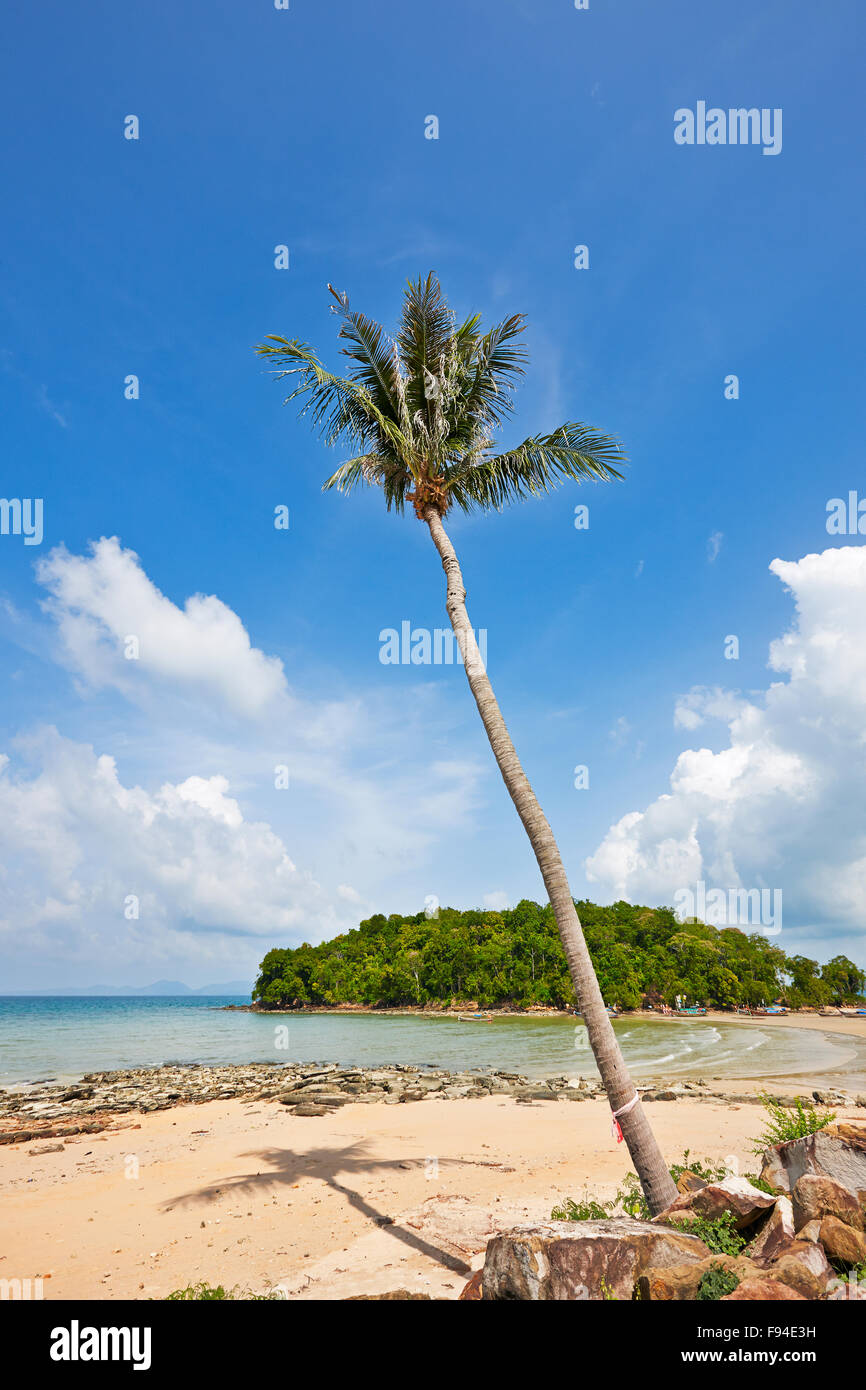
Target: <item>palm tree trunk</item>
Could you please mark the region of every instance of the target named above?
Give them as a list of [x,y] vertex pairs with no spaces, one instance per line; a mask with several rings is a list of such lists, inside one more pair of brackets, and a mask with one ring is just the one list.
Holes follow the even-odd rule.
[[[580,1010],[612,1112],[629,1105],[636,1094],[607,1013],[570,890],[556,841],[521,765],[489,681],[467,613],[465,587],[456,553],[436,509],[428,506],[423,513],[444,567],[447,582],[446,606],[464,664],[468,681],[503,779],[530,840],[555,915]],[[661,1212],[677,1197],[677,1191],[639,1100],[619,1118],[622,1131],[652,1214]]]

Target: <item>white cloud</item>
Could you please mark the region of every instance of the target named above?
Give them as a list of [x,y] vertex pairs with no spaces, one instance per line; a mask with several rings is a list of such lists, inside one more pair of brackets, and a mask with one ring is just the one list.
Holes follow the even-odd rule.
[[492,911],[503,911],[507,909],[509,901],[507,893],[501,890],[496,890],[483,896],[483,906]]
[[866,770],[866,547],[842,547],[808,555],[796,562],[776,560],[769,566],[795,597],[796,620],[790,631],[770,645],[770,667],[787,676],[756,696],[698,687],[676,703],[675,723],[690,732],[712,719],[727,724],[728,745],[715,752],[706,747],[682,751],[671,774],[670,789],[643,811],[631,811],[612,826],[585,866],[590,881],[604,885],[611,895],[637,901],[672,903],[676,890],[702,879],[712,886],[780,888],[784,893],[786,922],[862,931],[866,875],[866,822],[863,793]]
[[[282,662],[255,649],[239,617],[217,597],[199,594],[189,597],[182,609],[162,594],[145,573],[135,552],[123,549],[116,537],[92,542],[90,556],[71,555],[62,545],[49,553],[37,566],[37,577],[51,594],[44,604],[57,624],[65,662],[92,687],[114,686],[130,697],[140,693],[142,677],[171,687],[188,686],[201,695],[214,697],[238,714],[258,716],[278,697],[288,694]],[[137,639],[138,657],[130,660],[123,654],[128,637]]]
[[[265,822],[245,819],[224,777],[191,777],[178,784],[166,783],[154,794],[122,783],[114,760],[49,728],[18,743],[30,770],[13,772],[8,754],[0,757],[0,861],[7,866],[0,883],[0,933],[9,943],[25,941],[29,955],[49,947],[61,956],[96,955],[115,964],[143,955],[153,960],[177,948],[177,936],[194,932],[275,940],[335,932],[341,925],[316,880],[295,866],[281,838]],[[139,918],[126,918],[124,908],[131,894],[139,900]]]
[[[402,685],[378,684],[373,700],[362,692],[318,702],[289,695],[281,662],[253,648],[239,617],[217,598],[192,598],[181,608],[158,591],[134,554],[115,540],[101,540],[83,557],[55,549],[38,568],[60,641],[34,641],[33,654],[60,659],[73,673],[79,701],[71,701],[64,682],[58,689],[56,722],[73,725],[75,739],[41,729],[0,751],[0,867],[0,952],[28,972],[44,966],[52,987],[64,961],[84,985],[98,978],[150,979],[162,961],[178,977],[219,967],[235,978],[255,968],[264,947],[320,940],[356,925],[372,909],[417,909],[443,839],[473,829],[482,778],[494,779],[493,765],[463,755],[441,692],[433,682],[418,681],[408,710]],[[133,633],[140,638],[140,660],[125,661],[122,642]],[[124,918],[124,900],[133,893],[141,900],[139,920]],[[289,767],[289,790],[275,787],[276,766]],[[418,754],[425,741],[441,755],[427,764]],[[93,690],[108,692],[92,707]]]
[[707,543],[707,555],[708,563],[714,563],[719,554],[724,537],[722,531],[716,531],[709,536]]

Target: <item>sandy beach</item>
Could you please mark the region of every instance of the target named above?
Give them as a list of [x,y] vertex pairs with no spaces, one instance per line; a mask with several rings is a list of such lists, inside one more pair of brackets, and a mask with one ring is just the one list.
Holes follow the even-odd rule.
[[[4,1231],[0,1278],[42,1278],[45,1299],[161,1298],[196,1281],[305,1299],[342,1298],[403,1288],[441,1298],[456,1298],[470,1273],[480,1266],[489,1236],[514,1225],[549,1217],[553,1204],[566,1196],[611,1197],[630,1168],[627,1150],[612,1140],[606,1100],[522,1103],[511,1096],[447,1099],[433,1095],[421,1103],[388,1106],[352,1104],[322,1116],[297,1116],[273,1101],[229,1099],[123,1116],[120,1131],[69,1136],[60,1143],[24,1142],[0,1147],[0,1221]],[[810,1095],[815,1076],[713,1081],[731,1100],[684,1097],[647,1108],[667,1159],[679,1162],[687,1148],[693,1157],[736,1162],[741,1173],[760,1167],[749,1147],[764,1123],[760,1105],[737,1099],[765,1088]],[[801,1015],[780,1019],[735,1019],[742,1028],[801,1028],[866,1040],[866,1019]],[[863,1118],[861,1106],[836,1107],[840,1118]],[[849,1089],[854,1078],[838,1072],[832,1084]]]
[[[471,1271],[481,1266],[486,1241],[498,1230],[549,1216],[552,1205],[566,1195],[611,1197],[629,1169],[628,1152],[611,1138],[608,1107],[601,1097],[578,1104],[518,1102],[509,1096],[386,1106],[350,1105],[327,1115],[303,1118],[269,1102],[216,1101],[130,1117],[136,1128],[66,1139],[62,1151],[33,1155],[27,1143],[0,1148],[0,1219],[4,1232],[0,1278],[42,1278],[45,1299],[157,1298],[199,1280],[262,1292],[274,1288],[301,1299],[332,1299],[404,1288],[442,1298],[456,1298]],[[689,1148],[693,1157],[736,1160],[742,1172],[756,1169],[749,1145],[762,1126],[763,1112],[756,1104],[686,1099],[647,1107],[664,1152],[674,1162]],[[862,1108],[840,1108],[839,1117],[862,1118]]]

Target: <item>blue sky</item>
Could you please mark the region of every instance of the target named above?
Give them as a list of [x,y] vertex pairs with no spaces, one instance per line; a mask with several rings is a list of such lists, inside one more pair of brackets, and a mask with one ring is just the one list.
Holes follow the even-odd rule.
[[[330,935],[374,911],[420,911],[426,903],[497,907],[542,894],[539,874],[496,771],[460,668],[382,666],[378,633],[389,626],[444,627],[443,575],[425,527],[385,514],[377,496],[321,494],[320,483],[339,461],[296,419],[250,349],[269,332],[304,338],[338,364],[327,281],[390,326],[407,277],[435,270],[458,314],[527,314],[531,364],[506,443],[575,418],[622,436],[631,461],[624,484],[570,488],[496,516],[451,520],[476,626],[488,629],[488,669],[530,778],[558,835],[575,896],[663,903],[692,883],[782,891],[785,950],[866,959],[863,943],[866,601],[863,536],[827,534],[827,500],[866,487],[862,450],[862,143],[857,57],[865,20],[854,0],[797,17],[786,3],[591,2],[584,12],[565,0],[444,0],[435,7],[300,0],[280,12],[267,0],[196,0],[131,7],[88,1],[20,8],[7,22],[0,171],[6,201],[0,351],[4,497],[44,499],[43,544],[0,535],[0,850],[0,977],[10,988],[182,978],[192,984],[251,975],[267,947]],[[783,149],[675,144],[674,111],[699,103],[783,110]],[[122,659],[123,638],[146,630],[138,662]],[[273,529],[276,505],[290,507],[290,530]],[[589,529],[573,527],[575,504],[590,506]],[[589,269],[574,269],[574,246],[589,246]],[[575,765],[589,766],[589,789],[574,789]],[[139,116],[140,139],[123,138],[127,115]],[[139,376],[140,399],[124,399],[127,375]],[[725,636],[739,638],[739,660],[724,659]],[[739,400],[724,398],[727,375],[739,376]],[[273,266],[279,244],[290,247],[290,269]],[[439,117],[439,139],[424,138],[427,116]],[[275,766],[289,768],[289,788],[275,788]]]

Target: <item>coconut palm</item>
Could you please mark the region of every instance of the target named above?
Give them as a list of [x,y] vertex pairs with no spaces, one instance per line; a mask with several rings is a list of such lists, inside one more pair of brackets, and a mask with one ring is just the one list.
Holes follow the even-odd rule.
[[466,512],[487,510],[548,491],[562,480],[617,479],[624,456],[617,440],[581,423],[567,422],[549,434],[538,434],[500,453],[492,437],[513,410],[512,390],[525,369],[524,316],[515,314],[483,333],[478,314],[458,325],[433,274],[406,287],[397,335],[392,341],[378,323],[351,309],[347,296],[328,285],[340,323],[342,352],[352,363],[348,377],[330,373],[306,343],[272,335],[255,349],[292,388],[285,401],[299,400],[326,444],[347,444],[353,453],[323,485],[347,493],[362,485],[380,487],[388,509],[401,513],[408,502],[428,528],[446,575],[446,605],[469,683],[498,766],[531,843],[557,921],[578,1004],[613,1113],[621,1112],[619,1122],[652,1213],[662,1210],[677,1194],[670,1176],[627,1071],[597,982],[555,838],[521,765],[486,672],[466,609],[464,581],[444,520],[452,506]]

